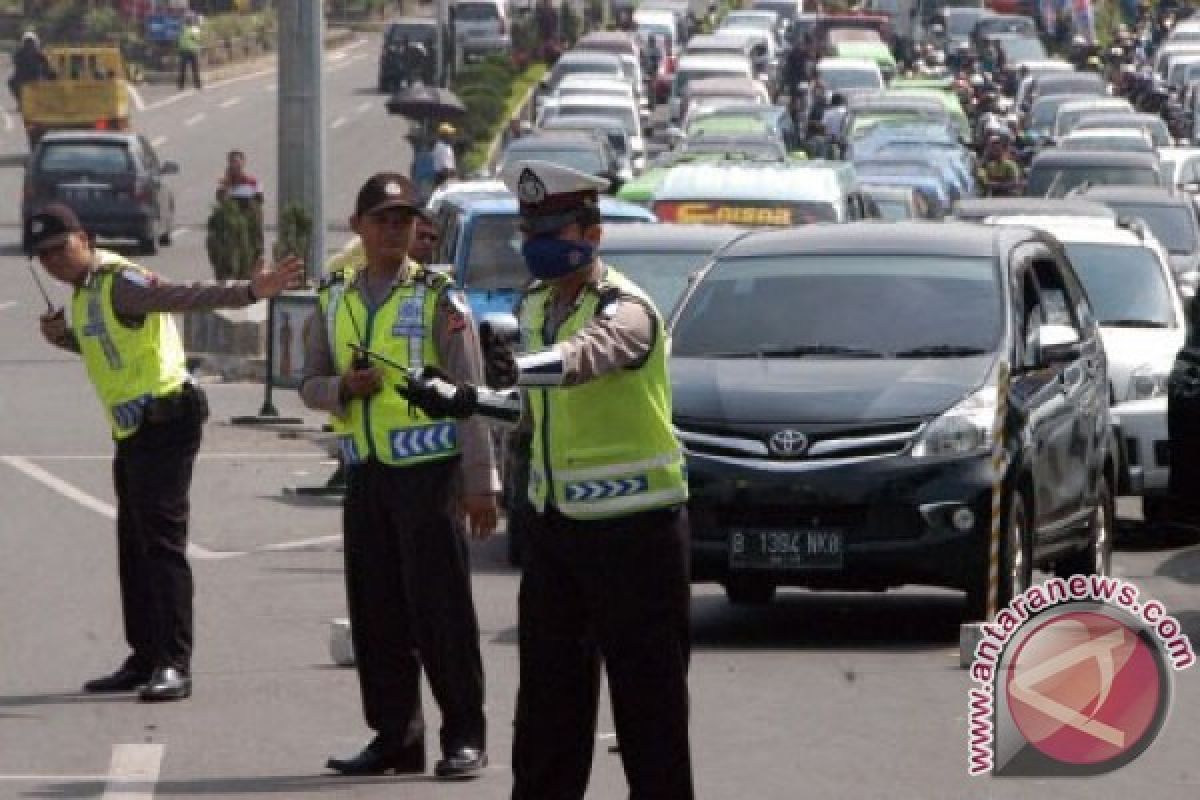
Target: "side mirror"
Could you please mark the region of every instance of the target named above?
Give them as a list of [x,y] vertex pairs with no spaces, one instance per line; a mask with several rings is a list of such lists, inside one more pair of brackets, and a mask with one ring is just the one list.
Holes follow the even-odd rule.
[[1039,326],[1037,333],[1037,347],[1039,355],[1039,362],[1043,365],[1049,365],[1065,363],[1075,360],[1081,355],[1081,342],[1076,331],[1070,326],[1054,324],[1046,324]]
[[180,172],[179,166],[176,162],[167,160],[163,162],[160,167],[160,175],[174,175]]

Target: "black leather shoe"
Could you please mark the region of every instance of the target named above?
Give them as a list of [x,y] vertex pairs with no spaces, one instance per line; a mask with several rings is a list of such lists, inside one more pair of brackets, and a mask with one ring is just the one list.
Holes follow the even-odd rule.
[[488,761],[486,752],[480,749],[469,747],[462,747],[447,752],[443,759],[439,760],[435,767],[435,775],[442,778],[455,779],[475,778],[487,765]]
[[90,680],[83,685],[83,690],[90,693],[121,692],[133,691],[147,683],[151,676],[151,671],[132,666],[127,663],[110,675]]
[[192,682],[190,676],[175,667],[163,667],[155,670],[149,680],[139,693],[139,699],[143,702],[165,702],[181,700],[190,696],[192,692]]
[[356,756],[346,759],[329,758],[325,767],[344,775],[380,775],[388,773],[403,774],[420,774],[425,772],[425,757],[423,744],[406,746],[391,738],[377,736]]

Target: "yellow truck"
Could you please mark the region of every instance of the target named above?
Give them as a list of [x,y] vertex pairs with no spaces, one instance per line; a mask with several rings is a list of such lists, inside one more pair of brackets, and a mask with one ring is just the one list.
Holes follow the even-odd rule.
[[126,66],[119,50],[115,47],[95,46],[56,46],[45,49],[53,74],[53,78],[26,83],[21,90],[21,109],[31,148],[46,131],[72,129],[129,130],[131,107],[126,81]]

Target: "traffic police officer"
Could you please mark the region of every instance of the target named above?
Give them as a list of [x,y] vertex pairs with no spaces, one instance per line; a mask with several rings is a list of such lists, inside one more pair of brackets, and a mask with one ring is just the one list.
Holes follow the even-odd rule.
[[523,388],[500,393],[455,380],[434,369],[424,369],[405,389],[411,400],[434,416],[481,415],[510,423],[522,415],[533,426],[529,498],[535,510],[526,545],[519,599],[520,683],[513,754],[514,800],[571,800],[585,795],[594,746],[601,662],[606,668],[620,750],[633,800],[683,800],[693,797],[688,735],[689,587],[687,561],[686,485],[682,452],[672,430],[666,336],[659,312],[641,289],[595,256],[602,232],[598,196],[608,182],[565,167],[530,160],[511,165],[502,177],[519,198],[524,258],[536,281],[523,298],[518,315],[525,354],[516,357],[498,342],[485,340],[489,384]]
[[443,756],[434,769],[439,778],[475,776],[486,764],[483,672],[476,615],[471,594],[468,553],[462,520],[464,510],[475,536],[487,537],[496,525],[498,483],[487,426],[479,422],[434,421],[414,408],[395,390],[407,368],[435,365],[466,381],[479,380],[483,370],[471,313],[445,274],[429,271],[409,258],[418,210],[414,185],[403,175],[380,172],[362,185],[350,223],[362,242],[363,261],[331,275],[319,292],[321,310],[305,335],[306,366],[300,392],[307,406],[329,411],[348,479],[343,518],[347,593],[352,636],[366,721],[378,734],[357,757],[329,760],[328,767],[343,774],[421,773],[425,770],[424,728],[419,680],[423,667],[443,717],[440,741]]
[[41,317],[41,332],[53,345],[81,355],[89,377],[108,416],[116,446],[113,470],[117,501],[118,558],[125,637],[132,652],[115,673],[86,683],[88,692],[128,691],[141,687],[140,698],[145,701],[179,700],[191,695],[190,665],[193,641],[193,582],[186,554],[191,476],[207,412],[206,399],[187,373],[183,344],[169,312],[242,307],[278,293],[301,275],[302,264],[294,258],[244,281],[174,285],[114,253],[96,248],[73,211],[65,205],[53,204],[29,217],[26,239],[48,273],[74,288],[69,319],[62,308]]

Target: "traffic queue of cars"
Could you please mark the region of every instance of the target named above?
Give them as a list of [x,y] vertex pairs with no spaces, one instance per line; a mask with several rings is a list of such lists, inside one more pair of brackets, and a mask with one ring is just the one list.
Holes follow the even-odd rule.
[[[995,455],[1004,452],[1000,504],[1000,603],[1029,586],[1036,567],[1061,574],[1110,572],[1117,495],[1141,495],[1151,525],[1162,515],[1167,476],[1165,388],[1200,275],[1200,226],[1192,193],[1200,189],[1200,151],[1174,139],[1167,121],[1109,79],[1129,71],[1047,58],[1032,19],[980,9],[936,11],[902,59],[887,14],[825,15],[761,0],[728,15],[712,32],[689,35],[685,6],[672,0],[645,0],[633,16],[639,31],[589,34],[554,66],[538,93],[534,132],[511,142],[502,160],[537,158],[564,163],[611,179],[601,257],[650,290],[671,330],[675,425],[688,461],[694,581],[720,583],[733,603],[765,603],[780,586],[877,591],[914,582],[963,590],[973,620],[985,612]],[[494,181],[445,186],[433,199],[442,237],[438,259],[452,265],[479,315],[509,312],[523,281],[513,199]],[[1001,197],[986,167],[997,157],[1022,162],[1029,170]],[[509,474],[510,543],[520,552],[520,463]],[[793,47],[808,47],[807,73],[787,73]],[[1162,60],[1163,81],[1180,57]]]

